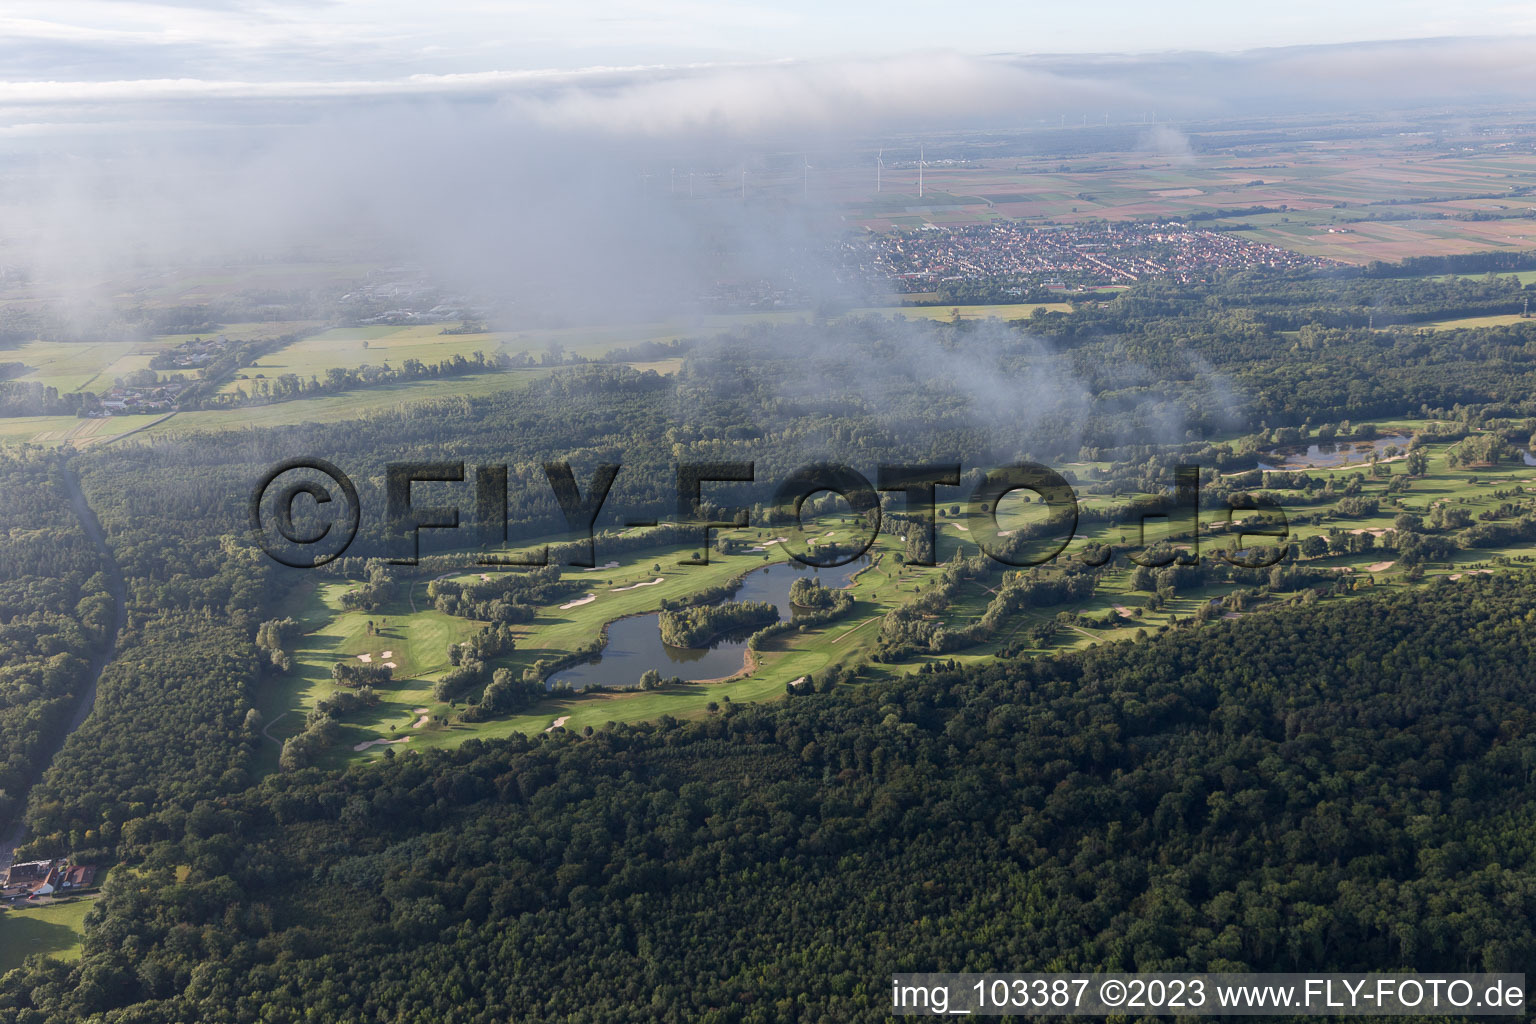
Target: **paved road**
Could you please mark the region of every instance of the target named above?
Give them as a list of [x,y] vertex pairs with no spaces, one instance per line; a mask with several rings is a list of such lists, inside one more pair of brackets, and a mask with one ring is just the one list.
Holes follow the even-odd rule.
[[[63,480],[72,507],[86,534],[101,553],[108,578],[109,590],[116,608],[113,632],[106,647],[93,658],[89,666],[88,681],[65,733],[48,753],[46,761],[51,761],[63,744],[68,735],[80,727],[93,709],[100,675],[115,654],[118,638],[126,624],[126,586],[120,570],[105,540],[104,534],[81,489],[77,477],[66,467],[63,471]],[[24,823],[18,820],[0,843],[0,873],[10,866],[16,848],[24,841],[26,835]]]

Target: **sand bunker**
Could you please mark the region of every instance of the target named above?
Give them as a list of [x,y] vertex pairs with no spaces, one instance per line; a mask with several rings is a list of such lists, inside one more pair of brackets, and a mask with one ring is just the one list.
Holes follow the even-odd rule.
[[413,729],[418,729],[424,726],[429,720],[430,716],[424,713],[412,726]]
[[653,586],[666,582],[664,577],[659,576],[650,581],[643,581],[627,586],[613,588],[612,592],[618,592],[627,591],[643,587]]
[[1116,612],[1125,617],[1134,617],[1133,610],[1121,604],[1116,604],[1112,606]]
[[359,660],[365,664],[371,663],[373,657],[369,654],[361,654],[356,656],[358,660]]
[[388,659],[393,657],[393,652],[387,650],[382,652],[382,658]]
[[385,667],[393,670],[393,669],[397,668],[397,664],[393,661],[383,662],[383,667]]
[[561,610],[569,610],[595,601],[597,595],[589,593],[584,597],[559,606]]
[[403,737],[394,739],[380,738],[360,743],[353,747],[354,752],[362,752],[376,745],[386,745],[404,743],[411,741],[411,737]]
[[964,532],[969,532],[969,528],[967,526],[957,523],[950,522],[952,523],[948,524],[954,526],[958,530]]
[[569,716],[563,716],[556,718],[550,726],[546,728],[545,732],[550,732],[557,728],[561,727],[569,720]]
[[1493,574],[1493,570],[1487,569],[1473,570],[1466,573],[1453,573],[1448,577],[1452,580],[1459,580],[1464,575],[1469,576],[1483,574]]
[[488,574],[481,573],[479,576],[481,580],[486,582],[490,582],[491,578]]
[[1395,565],[1395,561],[1383,561],[1374,563],[1366,566],[1366,570],[1373,573],[1385,571]]
[[620,563],[616,561],[611,561],[600,566],[585,568],[581,571],[588,572],[593,572],[606,570],[620,567]]
[[760,545],[756,545],[747,549],[750,551],[765,551],[768,547],[773,545],[787,542],[788,538],[784,537],[777,537],[767,541]]

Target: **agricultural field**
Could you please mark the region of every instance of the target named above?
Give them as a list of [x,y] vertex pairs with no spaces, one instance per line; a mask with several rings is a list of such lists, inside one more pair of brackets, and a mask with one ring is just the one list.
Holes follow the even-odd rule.
[[162,346],[157,342],[86,342],[74,343],[33,341],[22,345],[0,349],[0,362],[22,362],[30,368],[28,372],[13,379],[35,382],[55,388],[61,393],[105,390],[116,378],[140,369],[146,369],[150,360]]
[[[302,339],[241,370],[220,389],[226,393],[248,389],[252,377],[294,373],[302,377],[323,377],[327,369],[388,361],[395,367],[412,358],[429,363],[475,352],[527,352],[535,358],[549,351],[599,358],[620,347],[710,335],[759,323],[808,322],[813,314],[802,312],[714,315],[683,322],[529,330],[466,335],[442,335],[442,329],[456,324],[330,329]],[[146,429],[151,437],[297,424],[336,422],[405,405],[497,393],[522,386],[555,370],[551,367],[536,366],[442,380],[423,380],[387,384],[335,394],[231,409],[192,410],[171,415],[118,416],[96,419],[55,416],[0,418],[0,444],[71,444],[81,449]],[[0,351],[0,361],[20,361],[35,369],[18,379],[39,381],[66,390],[105,390],[115,377],[144,368],[158,350],[193,339],[194,335],[162,335],[150,342],[69,344],[34,342]],[[845,311],[846,316],[893,316],[929,320],[1023,319],[1040,307],[1052,312],[1071,312],[1069,302],[1035,304],[864,307]],[[223,325],[216,333],[242,338],[272,337],[305,329],[306,323],[291,321]],[[671,374],[682,368],[682,356],[626,363],[637,370]]]
[[501,336],[494,334],[443,334],[444,329],[459,326],[456,322],[424,325],[334,328],[311,335],[264,356],[257,362],[238,371],[234,379],[220,388],[224,393],[248,392],[247,380],[258,376],[273,377],[292,374],[306,380],[312,377],[323,378],[330,368],[354,369],[366,365],[390,365],[395,369],[412,358],[430,366],[458,356],[468,357],[478,350],[489,357],[502,350]]
[[1479,251],[1536,249],[1536,218],[1471,222],[1439,219],[1388,221],[1351,220],[1340,210],[1326,224],[1302,223],[1279,223],[1233,233],[1253,241],[1275,245],[1303,253],[1360,265],[1378,260],[1392,262],[1415,256],[1438,256]]
[[166,419],[166,415],[132,415],[112,417],[84,419],[70,416],[0,417],[0,444],[38,444],[48,446],[70,444],[77,448],[88,448],[143,430]]
[[466,376],[449,380],[425,380],[386,384],[364,389],[270,404],[226,409],[179,412],[145,431],[150,438],[196,433],[212,433],[308,423],[333,423],[390,410],[410,408],[428,409],[432,403],[497,393],[520,388],[553,371],[541,368],[529,368]]
[[1504,326],[1516,324],[1527,318],[1520,314],[1510,314],[1506,315],[1493,315],[1466,317],[1437,321],[1422,325],[1423,329],[1438,330],[1447,330]]
[[[603,357],[612,351],[647,343],[665,343],[687,338],[707,337],[760,324],[808,323],[814,319],[815,313],[802,310],[759,313],[704,314],[674,321],[621,325],[606,325],[518,330],[499,334],[503,348],[510,353],[525,351],[536,358],[546,351],[556,350],[589,358]],[[841,312],[842,317],[901,316],[909,319],[950,320],[958,307],[960,319],[1026,319],[1042,306],[1052,312],[1071,312],[1070,303],[1059,302],[1040,304],[951,305],[889,305],[852,308]],[[639,368],[645,364],[630,363]]]
[[[1247,227],[1236,233],[1251,240],[1352,263],[1488,250],[1536,248],[1536,195],[1525,194],[1536,182],[1536,160],[1526,147],[1479,153],[1427,152],[1419,139],[1382,131],[1363,131],[1361,137],[1299,143],[1279,132],[1271,142],[1233,144],[1217,125],[1142,126],[1143,151],[1107,150],[1064,159],[1054,156],[1018,159],[976,158],[943,164],[930,157],[923,198],[917,196],[915,163],[903,155],[898,171],[886,151],[888,172],[877,196],[862,168],[829,175],[822,185],[855,223],[873,230],[977,224],[1001,218],[1070,223],[1083,220],[1182,217],[1265,207],[1279,212],[1227,214],[1204,223]],[[1106,143],[1134,138],[1137,128],[1122,125],[1102,136]],[[1185,139],[1186,147],[1159,153],[1156,139]],[[1450,220],[1473,215],[1498,219]],[[1063,139],[1079,129],[1067,125]]]
[[175,346],[200,338],[205,340],[222,336],[235,340],[259,340],[273,338],[315,330],[322,326],[318,321],[306,320],[290,320],[286,321],[250,321],[219,324],[216,329],[202,332],[157,335],[151,343],[156,349]]
[[[344,610],[340,598],[354,584],[332,581],[307,585],[294,597],[291,613],[307,631],[295,650],[295,670],[265,688],[260,708],[268,727],[263,762],[275,769],[280,742],[302,730],[305,713],[333,689],[331,665],[367,654],[371,662],[395,662],[395,679],[381,690],[381,704],[346,716],[342,740],[327,754],[331,764],[381,757],[392,745],[412,749],[458,744],[469,738],[540,732],[559,724],[572,730],[618,721],[705,715],[711,703],[777,699],[790,681],[860,657],[874,643],[886,613],[910,600],[943,570],[902,564],[899,540],[882,533],[853,583],[854,609],[831,624],[770,640],[755,662],[724,678],[643,692],[555,692],[529,712],[477,723],[455,722],[457,709],[433,700],[433,681],[448,670],[447,645],[470,638],[484,623],[440,613],[428,605],[425,578],[416,580],[385,609],[370,613]],[[726,582],[754,568],[786,561],[783,545],[768,545],[763,553],[722,555],[712,551],[708,567],[677,565],[684,549],[671,547],[617,555],[614,564],[595,570],[567,569],[565,575],[589,584],[586,598],[543,609],[532,623],[515,626],[517,649],[491,663],[518,673],[540,659],[559,658],[595,638],[615,619],[656,610],[662,601]],[[1133,589],[1133,567],[1120,558],[1091,596],[1075,604],[1022,610],[986,643],[936,657],[965,664],[986,661],[1006,648],[1044,651],[1141,638],[1233,593],[1234,584],[1217,582],[1178,592],[1166,601]],[[1426,516],[1438,505],[1460,505],[1473,517],[1507,501],[1507,489],[1520,484],[1536,496],[1536,468],[1509,461],[1494,467],[1452,468],[1449,443],[1428,442],[1429,471],[1392,505],[1385,498],[1386,479],[1365,477],[1364,494],[1383,498],[1379,514],[1354,518],[1340,516],[1328,505],[1290,508],[1291,542],[1337,530],[1358,534],[1385,532],[1402,510]],[[1338,572],[1352,594],[1371,588],[1415,585],[1391,552],[1372,549],[1311,560],[1305,564]],[[1521,546],[1457,552],[1450,561],[1425,567],[1424,580],[1499,570],[1530,559]],[[939,561],[977,553],[970,512],[942,507],[939,522]],[[1098,523],[1082,527],[1060,557],[1074,560],[1089,543],[1136,544],[1133,524]],[[984,581],[971,581],[944,612],[944,620],[960,626],[982,615],[994,592]],[[1237,544],[1223,510],[1202,510],[1202,557],[1214,558]],[[1046,514],[1043,506],[1013,495],[996,512],[1004,531]],[[934,657],[920,656],[901,663],[868,665],[865,674],[878,677],[911,672]],[[854,526],[835,516],[807,523],[807,534],[851,535]],[[1033,627],[1056,621],[1063,609],[1073,614],[1043,649],[1028,638]],[[1306,473],[1347,478],[1370,471],[1363,458]],[[629,663],[615,669],[609,685],[627,688],[645,667]],[[1145,540],[1178,539],[1178,525],[1152,521]],[[1082,495],[1084,507],[1118,504],[1130,496]],[[469,566],[443,576],[472,582],[483,570]],[[1383,435],[1424,427],[1424,423],[1380,424]],[[1067,467],[1085,480],[1095,466],[1081,462]],[[772,539],[772,531],[748,528],[758,544]],[[1382,460],[1401,474],[1401,455]]]

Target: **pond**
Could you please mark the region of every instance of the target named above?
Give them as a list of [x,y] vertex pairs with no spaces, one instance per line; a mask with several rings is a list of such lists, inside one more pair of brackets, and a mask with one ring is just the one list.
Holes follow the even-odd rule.
[[[719,637],[709,648],[680,648],[665,644],[660,640],[659,611],[619,619],[608,625],[606,646],[596,659],[561,670],[549,676],[548,684],[564,683],[577,690],[596,684],[620,687],[634,687],[643,673],[653,667],[665,677],[677,676],[687,680],[718,679],[732,675],[744,666],[748,635]],[[767,601],[777,606],[781,618],[793,618],[799,611],[789,602],[789,590],[794,580],[813,572],[825,587],[836,589],[850,585],[853,576],[869,562],[865,555],[842,567],[815,570],[793,561],[757,568],[746,574],[731,601]]]
[[1305,446],[1288,446],[1261,453],[1258,468],[1262,470],[1281,471],[1336,468],[1352,463],[1366,463],[1373,451],[1384,453],[1387,448],[1395,447],[1406,450],[1411,438],[1408,434],[1396,434],[1367,441],[1352,441],[1316,443]]

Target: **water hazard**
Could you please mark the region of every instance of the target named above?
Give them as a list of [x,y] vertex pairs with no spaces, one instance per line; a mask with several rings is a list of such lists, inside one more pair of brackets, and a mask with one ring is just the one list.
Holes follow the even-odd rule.
[[1411,439],[1409,435],[1397,434],[1366,441],[1315,443],[1305,446],[1287,446],[1262,453],[1258,465],[1259,469],[1284,471],[1335,468],[1352,463],[1366,463],[1373,451],[1386,457],[1388,448],[1406,449]]
[[[660,638],[659,613],[653,612],[616,620],[608,626],[606,646],[596,660],[564,669],[548,677],[549,684],[564,683],[577,690],[596,684],[618,687],[634,687],[643,673],[654,668],[665,677],[680,677],[686,680],[716,679],[732,675],[744,666],[748,635],[721,637],[708,648],[678,648],[663,643]],[[767,601],[777,606],[781,618],[792,618],[797,612],[788,599],[792,581],[814,572],[824,586],[835,589],[850,585],[853,575],[869,563],[865,556],[847,565],[828,569],[813,570],[796,562],[780,563],[749,571],[731,601]]]

